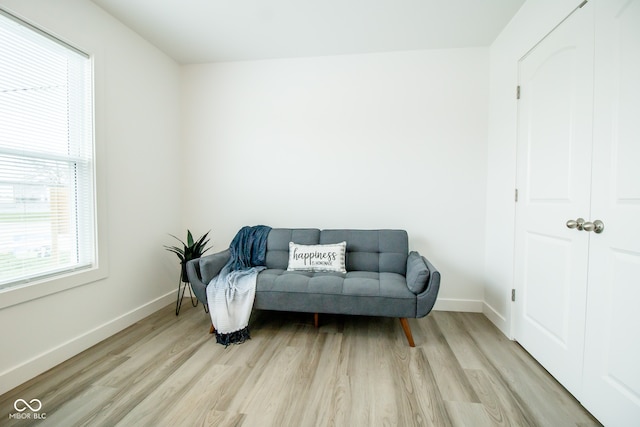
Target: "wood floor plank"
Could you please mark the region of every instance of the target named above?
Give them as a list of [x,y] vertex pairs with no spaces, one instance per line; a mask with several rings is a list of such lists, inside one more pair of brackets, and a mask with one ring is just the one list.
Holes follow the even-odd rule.
[[446,338],[447,342],[459,364],[463,369],[480,370],[484,369],[486,365],[484,357],[473,344],[468,332],[465,328],[461,317],[441,312],[433,312],[430,317],[435,322],[442,333]]
[[[485,409],[497,425],[502,425],[503,420],[510,420],[517,426],[529,426],[534,418],[512,393],[509,385],[503,377],[501,373],[476,344],[474,339],[465,328],[462,317],[457,313],[448,313],[444,316],[437,312],[432,315],[432,320],[438,324],[450,345],[457,359],[462,361],[468,367],[472,367],[476,369],[465,369],[465,372],[481,402],[485,405]],[[487,337],[486,345],[495,346],[496,342],[491,340]],[[503,341],[504,345],[513,344],[509,341]]]
[[320,333],[324,335],[324,344],[321,349],[318,363],[309,387],[309,392],[306,400],[298,399],[298,405],[307,405],[300,411],[301,416],[298,426],[325,426],[334,425],[337,418],[343,419],[348,409],[342,403],[344,399],[344,384],[347,380],[344,374],[340,375],[338,370],[343,337],[340,333]]
[[[58,411],[65,403],[84,393],[95,384],[97,380],[112,372],[129,359],[125,356],[105,354],[98,358],[86,357],[93,362],[89,365],[85,364],[83,360],[78,360],[78,366],[65,365],[65,369],[56,368],[28,382],[28,387],[22,386],[4,395],[2,407],[4,415],[14,412],[13,404],[16,399],[28,397],[26,401],[35,398],[41,400],[44,410],[49,416],[55,418]],[[6,425],[24,425],[18,420],[8,419]]]
[[465,327],[473,338],[476,345],[486,356],[494,368],[492,378],[508,387],[510,394],[516,398],[519,404],[525,411],[530,424],[555,425],[577,425],[581,423],[593,423],[597,426],[597,421],[550,375],[536,362],[516,343],[507,339],[484,317],[479,318],[470,316],[466,313],[459,313]]
[[469,381],[463,369],[450,346],[446,338],[435,321],[428,321],[423,323],[423,328],[426,333],[426,343],[423,347],[427,357],[433,365],[437,365],[439,367],[433,371],[439,388],[444,400],[473,403],[481,403]]
[[[167,377],[165,381],[140,402],[133,410],[126,414],[118,424],[123,426],[156,425],[162,420],[168,418],[169,411],[194,388],[194,384],[204,377],[216,360],[216,352],[217,348],[203,344],[192,356]],[[166,404],[158,406],[158,402],[174,402],[171,404]],[[203,394],[208,395],[208,389]]]
[[[395,363],[391,356],[392,354],[389,343],[384,337],[389,337],[393,336],[392,318],[377,318],[377,322],[370,317],[370,333],[367,340],[368,347],[368,355],[364,357],[370,361],[368,377],[369,375],[370,381],[369,386],[372,390],[375,396],[376,405],[372,405],[372,410],[371,419],[375,420],[383,425],[396,425],[401,416],[397,403],[396,396],[393,390],[395,390],[395,374],[391,366]],[[399,323],[396,318],[394,323]]]
[[92,425],[115,425],[145,399],[148,395],[165,382],[167,376],[184,363],[196,352],[205,339],[202,335],[197,335],[187,332],[184,337],[176,342],[168,341],[164,347],[152,346],[150,353],[155,356],[150,359],[139,357],[149,363],[135,365],[140,368],[135,371],[131,371],[131,366],[123,366],[122,372],[113,372],[116,381],[111,381],[108,376],[97,382],[98,385],[117,387],[119,392],[106,402],[101,411],[87,415],[81,422]]
[[[431,366],[423,349],[411,349],[407,347],[407,357],[396,363],[396,385],[394,389],[400,416],[398,425],[413,425],[446,426],[451,425],[443,399]],[[401,352],[398,347],[396,353]]]
[[[281,425],[300,425],[304,416],[304,412],[309,409],[309,402],[314,400],[312,393],[313,381],[316,375],[326,341],[327,334],[323,334],[310,332],[302,334],[294,347],[298,356],[296,374],[291,377],[288,383],[284,388],[284,394],[281,396],[286,404],[280,404],[274,418],[275,422]],[[301,339],[305,337],[308,339]]]
[[202,330],[197,327],[196,317],[191,317],[188,322],[174,323],[167,326],[162,334],[158,334],[149,340],[141,347],[136,339],[136,345],[125,349],[121,353],[128,356],[128,360],[121,366],[119,370],[115,371],[110,375],[100,380],[100,385],[120,387],[131,382],[134,378],[144,376],[159,363],[158,359],[158,355],[171,355],[179,352],[185,347],[189,345],[196,339],[204,341]]
[[285,346],[270,362],[268,375],[261,376],[242,406],[240,412],[246,414],[248,421],[256,424],[261,421],[266,425],[281,425],[278,418],[282,416],[281,407],[287,407],[290,403],[290,395],[288,392],[291,382],[293,382],[297,367],[300,362],[299,357],[299,349],[289,346]]
[[476,391],[484,408],[484,410],[494,426],[507,426],[511,425],[522,426],[531,426],[531,418],[527,418],[527,415],[500,382],[492,381],[489,375],[483,370],[466,370],[468,376],[472,385]]
[[260,426],[457,426],[462,425],[485,426],[597,426],[597,421],[517,344],[504,337],[482,314],[435,312],[423,319],[409,319],[417,347],[409,348],[398,319],[351,316],[320,315],[320,328],[314,328],[312,314],[255,311],[250,323],[252,339],[241,345],[221,346],[208,334],[209,318],[200,307],[185,305],[177,318],[170,305],[77,356],[0,397],[1,425],[33,425],[23,420],[7,419],[17,398],[40,398],[47,412],[47,419],[38,425],[91,426]]
[[375,418],[372,418],[375,407],[377,403],[377,396],[371,386],[371,384],[376,375],[375,367],[371,365],[371,351],[368,347],[368,340],[367,335],[369,331],[369,325],[365,322],[363,318],[357,318],[345,325],[345,334],[352,339],[347,340],[349,358],[347,362],[347,374],[349,395],[347,396],[348,404],[351,408],[358,408],[358,411],[351,410],[345,414],[346,418],[340,422],[346,425],[373,425]]
[[49,411],[45,420],[37,425],[44,427],[52,426],[50,427],[81,425],[83,420],[88,413],[95,413],[100,411],[105,401],[109,401],[114,395],[118,393],[118,389],[110,387],[98,386],[90,386],[73,398],[56,407],[53,412]]
[[[169,426],[192,425],[199,425],[203,420],[212,418],[217,419],[222,411],[218,411],[216,407],[222,398],[222,394],[219,390],[224,390],[225,385],[232,381],[242,368],[236,367],[230,367],[222,365],[212,365],[201,378],[194,382],[188,391],[181,398],[171,401],[169,410],[160,418],[149,425],[164,424]],[[123,419],[122,427],[133,424],[126,424]],[[234,415],[233,419],[239,414],[229,413]]]
[[494,425],[488,417],[481,404],[464,402],[457,402],[447,401],[446,403],[447,411],[450,417],[452,425],[456,427],[466,427],[470,426],[477,427],[493,427]]

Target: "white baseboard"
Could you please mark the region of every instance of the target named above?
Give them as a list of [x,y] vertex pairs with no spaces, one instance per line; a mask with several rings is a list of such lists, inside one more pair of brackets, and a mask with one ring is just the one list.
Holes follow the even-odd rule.
[[510,329],[510,325],[507,319],[484,301],[480,300],[440,299],[435,302],[434,310],[439,311],[446,311],[469,312],[482,313],[506,336],[510,339],[513,339]]
[[5,393],[85,350],[166,306],[175,300],[175,291],[170,292],[105,323],[74,338],[55,347],[0,374],[0,395]]
[[510,339],[513,339],[510,332],[510,325],[506,318],[495,310],[494,308],[485,302],[483,302],[483,308],[482,313],[506,336]]
[[483,306],[484,302],[480,300],[473,300],[451,299],[444,299],[440,298],[436,300],[434,310],[439,311],[449,311],[468,312],[472,312],[483,313]]

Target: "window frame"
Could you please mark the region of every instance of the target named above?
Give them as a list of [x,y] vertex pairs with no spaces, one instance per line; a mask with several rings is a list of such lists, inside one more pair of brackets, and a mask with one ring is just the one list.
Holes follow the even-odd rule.
[[0,6],[0,15],[12,20],[86,57],[89,62],[90,76],[89,88],[92,100],[89,113],[91,117],[91,141],[93,153],[92,162],[93,210],[94,222],[93,226],[95,261],[91,267],[73,267],[47,275],[38,276],[30,280],[16,281],[16,284],[0,289],[0,309],[8,307],[104,279],[108,276],[108,262],[106,240],[99,237],[106,236],[106,211],[104,195],[104,179],[100,162],[105,152],[98,143],[96,107],[98,103],[98,94],[96,88],[97,61],[95,55],[88,53],[86,49],[81,49],[50,31]]

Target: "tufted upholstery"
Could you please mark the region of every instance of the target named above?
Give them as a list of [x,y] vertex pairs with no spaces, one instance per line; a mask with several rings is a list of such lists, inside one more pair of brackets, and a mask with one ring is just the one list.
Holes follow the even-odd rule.
[[288,265],[289,251],[289,242],[293,242],[299,244],[314,245],[319,243],[320,235],[320,230],[316,229],[293,229],[273,228],[269,234],[267,241],[267,252],[266,265],[269,269],[273,268],[286,270]]
[[289,242],[306,245],[339,243],[343,241],[347,241],[347,250],[346,267],[348,271],[394,272],[402,275],[406,274],[406,266],[408,251],[408,236],[405,230],[343,230],[294,229],[275,228],[270,231],[267,243],[267,268],[287,269],[288,260]]
[[336,243],[343,241],[347,241],[347,250],[346,267],[347,271],[357,271],[390,272],[405,275],[408,252],[408,236],[405,230],[345,230],[322,230],[320,236],[320,244]]

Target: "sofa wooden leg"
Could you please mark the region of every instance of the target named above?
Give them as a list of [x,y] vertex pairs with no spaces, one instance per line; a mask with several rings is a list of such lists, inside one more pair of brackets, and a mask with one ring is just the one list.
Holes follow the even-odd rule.
[[211,334],[215,333],[215,328],[213,324],[213,322],[210,327],[209,333]]
[[314,325],[316,329],[319,327],[319,315],[318,313],[314,313]]
[[412,335],[409,323],[408,322],[407,318],[400,318],[400,321],[405,334],[407,339],[410,346],[411,347],[415,347],[415,344]]

